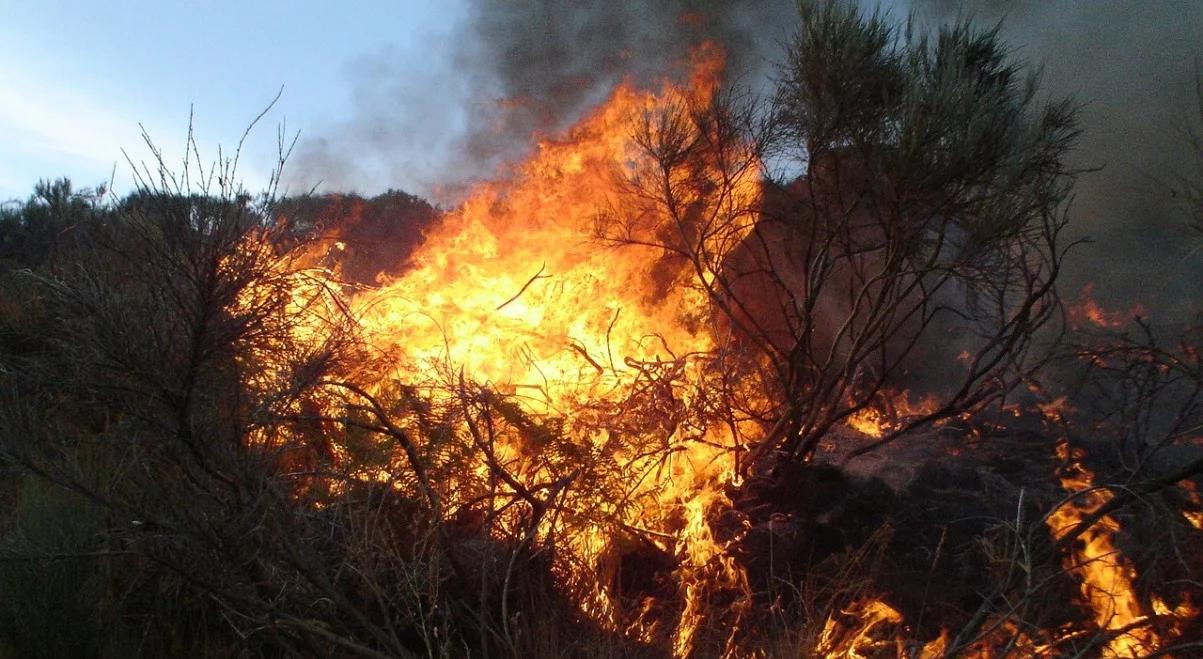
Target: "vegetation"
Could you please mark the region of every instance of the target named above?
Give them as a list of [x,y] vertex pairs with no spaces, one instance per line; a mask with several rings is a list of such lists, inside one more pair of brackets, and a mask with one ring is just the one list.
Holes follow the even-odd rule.
[[[669,107],[644,115],[632,140],[641,153],[622,185],[631,202],[599,212],[596,236],[622,249],[652,248],[690,275],[673,283],[700,293],[723,342],[702,356],[629,363],[637,384],[621,398],[580,406],[571,417],[533,411],[494,382],[475,382],[453,363],[408,382],[365,332],[349,294],[399,274],[437,210],[412,195],[278,199],[274,187],[254,195],[235,185],[237,155],[208,171],[189,159],[176,174],[159,158],[124,199],[54,181],[0,212],[0,650],[0,656],[711,656],[759,653],[770,656],[1121,656],[1196,651],[1203,628],[1192,607],[1203,599],[1203,506],[1191,484],[1203,471],[1195,439],[1203,422],[1203,370],[1195,327],[1169,346],[1143,321],[1131,335],[1111,331],[1065,337],[1056,281],[1068,248],[1060,237],[1073,174],[1062,162],[1076,135],[1070,103],[1036,104],[1033,81],[1012,63],[996,32],[960,24],[924,38],[835,3],[804,6],[776,96],[763,102],[734,91],[703,98],[681,93]],[[927,381],[933,401],[915,414],[894,411],[879,433],[840,457],[894,448],[905,437],[950,450],[901,484],[860,476],[818,456],[861,412],[886,409],[897,392]],[[633,525],[627,511],[668,501],[638,488],[692,451],[739,461],[738,475],[663,513],[664,529]],[[730,428],[736,444],[707,443],[713,427]],[[499,311],[544,275],[540,269]],[[596,371],[606,368],[574,345]]]
[[[728,319],[740,343],[768,358],[763,380],[777,406],[753,410],[734,399],[731,406],[740,413],[767,418],[773,425],[745,460],[744,472],[766,471],[782,458],[807,463],[831,428],[907,384],[902,375],[922,359],[949,382],[926,411],[896,427],[861,452],[871,450],[933,422],[983,408],[1006,395],[1038,369],[1042,359],[1029,353],[1038,332],[1057,317],[1056,281],[1069,246],[1060,237],[1072,174],[1063,162],[1077,135],[1071,103],[1035,104],[1035,80],[1010,61],[996,33],[958,24],[931,38],[902,34],[881,16],[862,17],[856,8],[839,3],[803,4],[801,32],[791,46],[774,103],[767,108],[730,93],[700,105],[687,99],[648,120],[635,140],[649,156],[649,167],[635,173],[631,184],[653,209],[606,222],[602,234],[617,243],[654,244],[691,262],[698,284]],[[742,205],[738,187],[743,173],[768,159],[778,172],[766,204]],[[965,338],[951,344],[945,336],[954,332]]]

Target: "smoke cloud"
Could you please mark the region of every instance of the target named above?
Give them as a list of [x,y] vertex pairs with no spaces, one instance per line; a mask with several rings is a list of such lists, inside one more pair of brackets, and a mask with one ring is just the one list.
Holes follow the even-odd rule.
[[913,5],[917,18],[944,21],[967,17],[987,26],[1001,20],[1001,34],[1018,57],[1043,69],[1041,90],[1053,97],[1071,96],[1081,105],[1082,136],[1075,157],[1077,167],[1102,169],[1081,174],[1070,214],[1074,235],[1094,241],[1081,247],[1069,262],[1062,289],[1070,299],[1087,283],[1094,282],[1095,297],[1107,308],[1128,309],[1139,302],[1157,323],[1181,322],[1199,310],[1199,300],[1203,300],[1203,259],[1196,252],[1203,242],[1183,230],[1183,216],[1166,188],[1180,177],[1197,174],[1187,133],[1198,126],[1195,79],[1199,58],[1203,56],[1203,4],[1189,0],[1132,3],[1115,1],[1071,2],[972,0],[916,0]]
[[[533,135],[549,134],[570,124],[623,79],[646,85],[679,71],[691,47],[706,39],[720,43],[728,52],[730,70],[750,87],[768,85],[782,42],[790,38],[797,16],[792,0],[670,0],[659,2],[628,0],[479,2],[474,1],[452,30],[452,46],[433,40],[374,54],[349,65],[355,112],[345,123],[320,130],[321,138],[304,140],[291,164],[293,191],[322,181],[321,190],[379,191],[397,187],[447,204],[455,201],[467,183],[496,175],[499,167],[522,157]],[[1074,235],[1094,241],[1078,249],[1063,280],[1070,299],[1089,281],[1103,306],[1125,309],[1140,301],[1160,322],[1180,321],[1196,310],[1183,300],[1203,300],[1203,263],[1165,186],[1191,171],[1193,154],[1184,135],[1198,117],[1194,112],[1196,63],[1203,54],[1203,5],[1191,0],[1146,3],[1021,0],[898,0],[885,7],[898,20],[912,12],[922,25],[968,17],[985,26],[1001,21],[1002,35],[1020,58],[1043,69],[1041,90],[1051,98],[1070,96],[1082,104],[1082,136],[1075,165],[1100,170],[1082,174],[1071,213]]]
[[780,43],[787,38],[797,15],[792,0],[672,0],[653,2],[638,0],[594,0],[567,3],[550,0],[495,2],[478,0],[454,30],[454,45],[426,43],[375,54],[350,66],[355,110],[349,122],[322,131],[322,138],[303,141],[291,165],[293,189],[306,188],[321,180],[323,189],[355,189],[373,191],[394,187],[451,202],[466,183],[494,175],[499,167],[522,156],[533,134],[550,134],[570,124],[625,79],[647,86],[683,70],[690,48],[707,40],[721,44],[728,54],[728,72],[753,86],[766,80]]

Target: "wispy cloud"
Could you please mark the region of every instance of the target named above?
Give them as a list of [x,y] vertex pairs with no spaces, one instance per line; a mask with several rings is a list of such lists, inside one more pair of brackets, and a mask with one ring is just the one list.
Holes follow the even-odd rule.
[[[0,191],[7,196],[26,193],[30,177],[64,175],[108,178],[115,164],[122,160],[121,149],[140,143],[138,123],[102,101],[60,86],[53,81],[40,80],[7,67],[0,67],[0,136],[0,157],[6,164],[0,171]],[[64,168],[69,171],[42,171],[45,167]]]
[[[82,184],[93,184],[113,178],[118,193],[130,187],[129,168],[123,150],[137,163],[148,158],[139,123],[144,115],[96,96],[79,92],[52,81],[47,82],[0,68],[0,178],[0,199],[25,196],[35,178],[65,175]],[[168,131],[160,124],[172,122],[142,120],[143,124],[163,153],[169,167],[181,160],[185,125],[172,125]],[[247,186],[262,185],[267,176],[249,163],[239,170]],[[217,157],[216,147],[202,142],[202,157]]]
[[120,157],[120,148],[138,138],[137,122],[121,116],[93,98],[45,83],[13,74],[11,71],[0,71],[0,128],[7,136],[8,148],[37,151],[52,151],[60,155],[72,156],[94,163],[110,163]]

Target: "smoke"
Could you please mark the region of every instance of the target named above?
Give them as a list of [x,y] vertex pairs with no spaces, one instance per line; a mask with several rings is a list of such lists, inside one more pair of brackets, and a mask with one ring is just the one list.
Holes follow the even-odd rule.
[[351,115],[346,120],[307,131],[317,137],[303,136],[285,170],[289,190],[297,192],[316,187],[318,191],[377,193],[389,189],[399,189],[429,197],[447,177],[447,154],[451,153],[467,119],[467,101],[470,97],[468,75],[452,70],[442,38],[426,35],[417,41],[372,52],[346,64],[347,77],[351,92]]
[[728,73],[749,85],[764,84],[780,43],[788,38],[797,13],[791,0],[671,0],[652,2],[637,0],[595,0],[567,3],[548,0],[493,2],[478,0],[451,32],[451,46],[432,40],[367,56],[349,66],[355,113],[347,122],[321,130],[322,138],[303,141],[290,165],[292,189],[307,188],[321,180],[323,189],[375,191],[393,187],[451,202],[468,182],[493,176],[504,163],[515,161],[530,147],[532,135],[550,134],[567,126],[624,80],[647,86],[682,70],[691,48],[707,40],[719,43],[728,52]]
[[[797,18],[792,0],[665,0],[596,0],[566,3],[543,0],[496,2],[476,0],[446,36],[374,53],[348,66],[355,111],[347,122],[319,130],[322,138],[303,141],[291,165],[293,190],[322,181],[322,189],[373,192],[396,187],[446,203],[455,201],[471,181],[496,176],[503,164],[521,159],[535,135],[555,134],[625,79],[646,85],[679,71],[692,45],[713,39],[727,49],[730,73],[752,87],[768,85],[781,43],[790,37]],[[1103,306],[1120,310],[1140,301],[1159,321],[1174,322],[1196,311],[1183,300],[1203,300],[1203,263],[1167,190],[1167,184],[1191,171],[1193,154],[1185,136],[1193,120],[1195,64],[1203,53],[1203,5],[1190,0],[1144,3],[1023,0],[897,0],[886,7],[899,20],[912,10],[922,24],[968,17],[985,26],[1001,20],[1003,38],[1021,59],[1042,69],[1042,91],[1052,99],[1068,95],[1080,102],[1083,133],[1074,164],[1097,170],[1081,175],[1071,213],[1074,236],[1094,241],[1077,249],[1063,281],[1069,298],[1090,282]]]
[[1102,306],[1112,309],[1128,309],[1138,302],[1149,311],[1153,322],[1176,323],[1198,311],[1203,295],[1203,257],[1194,253],[1203,243],[1183,230],[1184,218],[1167,188],[1179,178],[1194,173],[1194,155],[1186,135],[1198,123],[1195,76],[1203,48],[1203,4],[1190,0],[1133,3],[1114,1],[1071,2],[972,0],[914,0],[916,18],[943,21],[968,17],[985,26],[1001,20],[1001,35],[1021,59],[1043,68],[1041,90],[1052,97],[1070,96],[1080,103],[1083,134],[1075,158],[1077,166],[1102,169],[1081,175],[1070,214],[1073,234],[1094,241],[1081,247],[1069,261],[1062,288],[1071,299],[1090,281]]
[[503,108],[501,131],[472,131],[466,142],[469,157],[486,163],[513,153],[531,133],[556,130],[603,97],[620,81],[630,79],[641,85],[653,84],[664,75],[679,73],[691,47],[707,40],[722,44],[728,56],[728,71],[740,78],[762,80],[774,45],[789,35],[784,30],[794,12],[790,2],[731,2],[722,0],[651,2],[633,0],[562,3],[546,1],[521,3],[482,3],[472,18],[471,31],[477,38],[463,55],[468,67],[488,69],[494,95],[512,102]]

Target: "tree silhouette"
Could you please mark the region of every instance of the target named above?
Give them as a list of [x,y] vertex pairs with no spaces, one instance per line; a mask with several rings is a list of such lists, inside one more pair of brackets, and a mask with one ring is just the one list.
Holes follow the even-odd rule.
[[[765,472],[781,461],[806,463],[834,425],[894,392],[919,357],[942,353],[941,385],[932,389],[936,402],[921,414],[904,419],[857,454],[881,446],[921,426],[985,406],[1008,393],[1041,363],[1033,342],[1059,309],[1055,284],[1067,246],[1058,238],[1065,222],[1062,210],[1074,176],[1062,163],[1076,136],[1073,107],[1067,102],[1036,103],[1034,79],[1011,61],[995,30],[975,30],[966,23],[941,29],[934,37],[918,36],[841,3],[803,4],[801,30],[782,69],[775,97],[766,102],[732,91],[705,102],[684,98],[667,112],[647,116],[636,139],[646,159],[631,170],[630,188],[644,203],[641,213],[607,215],[599,224],[600,235],[618,244],[653,244],[687,261],[730,334],[730,344],[756,356],[738,367],[737,379],[759,378],[772,407],[746,405],[734,391],[728,397],[733,413],[760,420],[763,430],[742,463],[745,473]],[[751,202],[738,189],[751,169],[765,173],[763,193]]]

